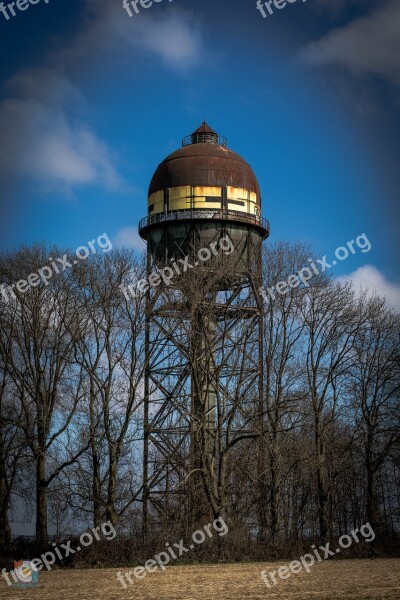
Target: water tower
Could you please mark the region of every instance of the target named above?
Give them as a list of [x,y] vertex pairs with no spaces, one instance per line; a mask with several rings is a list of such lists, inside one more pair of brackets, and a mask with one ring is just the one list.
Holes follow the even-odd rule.
[[[139,224],[140,235],[147,243],[147,259],[148,277],[168,267],[175,272],[170,279],[151,287],[147,293],[146,360],[144,426],[144,478],[143,515],[145,540],[150,522],[164,528],[167,536],[169,524],[184,519],[188,528],[195,527],[210,511],[210,494],[204,493],[204,481],[217,466],[221,446],[219,438],[235,435],[255,425],[246,419],[247,403],[260,402],[262,391],[262,303],[258,293],[262,276],[261,262],[262,242],[269,236],[269,224],[261,215],[261,192],[255,175],[247,162],[227,147],[227,141],[204,123],[183,141],[182,147],[171,154],[159,165],[151,181],[148,194],[148,215]],[[216,250],[207,260],[199,259],[199,250],[212,246]],[[230,251],[217,250],[225,246],[230,239]],[[209,256],[206,249],[201,256]]]

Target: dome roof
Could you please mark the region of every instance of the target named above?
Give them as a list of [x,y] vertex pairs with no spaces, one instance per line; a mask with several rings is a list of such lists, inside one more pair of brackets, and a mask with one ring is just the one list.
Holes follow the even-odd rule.
[[[189,138],[190,141],[167,157],[158,167],[151,181],[149,189],[149,196],[153,193],[167,188],[190,185],[195,186],[232,186],[238,188],[243,188],[255,192],[260,200],[260,189],[255,175],[251,167],[241,156],[225,147],[221,137],[204,122]],[[203,141],[205,135],[208,141]]]

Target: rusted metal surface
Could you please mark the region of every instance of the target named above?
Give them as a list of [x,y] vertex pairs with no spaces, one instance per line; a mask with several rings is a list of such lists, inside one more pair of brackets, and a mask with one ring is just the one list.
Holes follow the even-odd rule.
[[182,146],[187,146],[193,144],[206,143],[211,144],[215,144],[227,147],[227,140],[225,137],[221,136],[215,131],[204,121],[203,121],[202,125],[190,135],[185,137],[182,141]]
[[249,164],[236,153],[218,144],[204,143],[195,143],[179,149],[166,158],[158,167],[152,179],[149,189],[149,195],[155,192],[172,187],[188,185],[203,186],[229,186],[246,189],[256,193],[260,199],[260,189],[255,175]]
[[205,120],[204,120],[201,126],[194,131],[191,135],[185,137],[182,141],[182,146],[186,146],[191,144],[206,143],[213,144],[217,144],[226,147],[227,145],[227,140],[225,137],[221,136],[207,124]]
[[203,122],[193,133],[194,134],[209,133],[218,135],[216,131],[211,128],[206,122],[204,119]]

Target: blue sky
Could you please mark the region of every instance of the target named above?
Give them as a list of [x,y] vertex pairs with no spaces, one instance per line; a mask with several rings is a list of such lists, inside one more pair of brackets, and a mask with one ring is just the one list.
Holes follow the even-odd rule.
[[159,162],[181,144],[181,138],[193,131],[204,117],[255,170],[262,189],[263,215],[271,221],[271,239],[308,241],[315,249],[315,257],[332,254],[337,247],[365,232],[373,245],[370,254],[359,253],[338,265],[334,274],[373,286],[397,303],[400,297],[398,224],[399,156],[400,10],[397,0],[311,0],[289,4],[264,20],[252,0],[227,1],[163,0],[130,19],[119,0],[43,0],[7,21],[0,13],[0,48],[3,58],[0,75],[0,248],[9,249],[39,241],[75,249],[105,231],[115,243],[140,248],[136,223],[145,215],[148,183]]

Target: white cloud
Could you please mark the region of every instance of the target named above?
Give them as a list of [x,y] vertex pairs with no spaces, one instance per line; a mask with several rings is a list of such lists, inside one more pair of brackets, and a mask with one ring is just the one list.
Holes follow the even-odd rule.
[[153,6],[151,10],[142,10],[140,14],[130,18],[119,3],[107,3],[96,0],[87,0],[87,25],[85,29],[64,53],[74,61],[79,57],[86,59],[88,54],[97,57],[103,52],[109,55],[117,55],[121,60],[127,59],[131,65],[139,51],[143,55],[149,54],[161,59],[167,67],[179,71],[196,66],[205,52],[203,40],[200,30],[192,11],[184,10],[172,4]]
[[127,227],[122,229],[117,233],[115,241],[114,246],[122,248],[123,247],[132,249],[140,251],[140,252],[146,249],[146,244],[139,235],[137,227]]
[[10,96],[0,104],[0,130],[2,134],[0,149],[0,173],[31,179],[49,189],[56,187],[69,190],[74,186],[83,184],[100,185],[113,191],[124,189],[125,185],[122,178],[118,173],[112,153],[104,142],[99,139],[80,114],[85,106],[79,91],[66,76],[59,75],[50,69],[45,68],[19,72],[9,83]]
[[127,69],[134,67],[148,56],[155,56],[172,69],[183,71],[197,64],[201,56],[203,44],[198,28],[192,22],[191,14],[169,6],[166,10],[156,6],[148,13],[142,12],[139,19],[130,19],[119,3],[112,4],[96,0],[86,0],[86,12],[82,20],[84,26],[68,44],[49,54],[47,62],[40,67],[18,72],[7,84],[9,94],[0,105],[0,174],[5,177],[15,176],[29,179],[40,185],[40,191],[50,190],[65,191],[69,194],[74,187],[80,185],[96,185],[114,191],[126,191],[128,187],[119,172],[117,154],[95,132],[88,122],[90,110],[70,73],[76,73],[77,65],[97,63],[105,56],[115,61],[127,63]]
[[376,292],[380,297],[385,297],[389,306],[390,306],[398,312],[400,312],[400,284],[389,282],[381,272],[374,265],[366,265],[361,267],[349,275],[338,277],[339,281],[346,282],[352,282],[354,289],[359,292],[363,290],[368,290],[372,293]]
[[191,68],[197,65],[200,59],[202,52],[202,39],[198,29],[189,22],[186,15],[179,13],[171,13],[157,18],[155,12],[150,18],[144,21],[141,27],[137,31],[138,37],[133,39],[134,43],[139,43],[144,49],[152,51],[162,59],[165,64],[178,69],[186,69]]
[[339,65],[348,69],[353,73],[357,73],[365,75],[378,75],[393,83],[400,84],[400,2],[396,0],[390,0],[366,16],[359,18],[345,26],[332,31],[318,41],[310,43],[299,52],[299,61],[305,65],[317,67],[322,66]]

